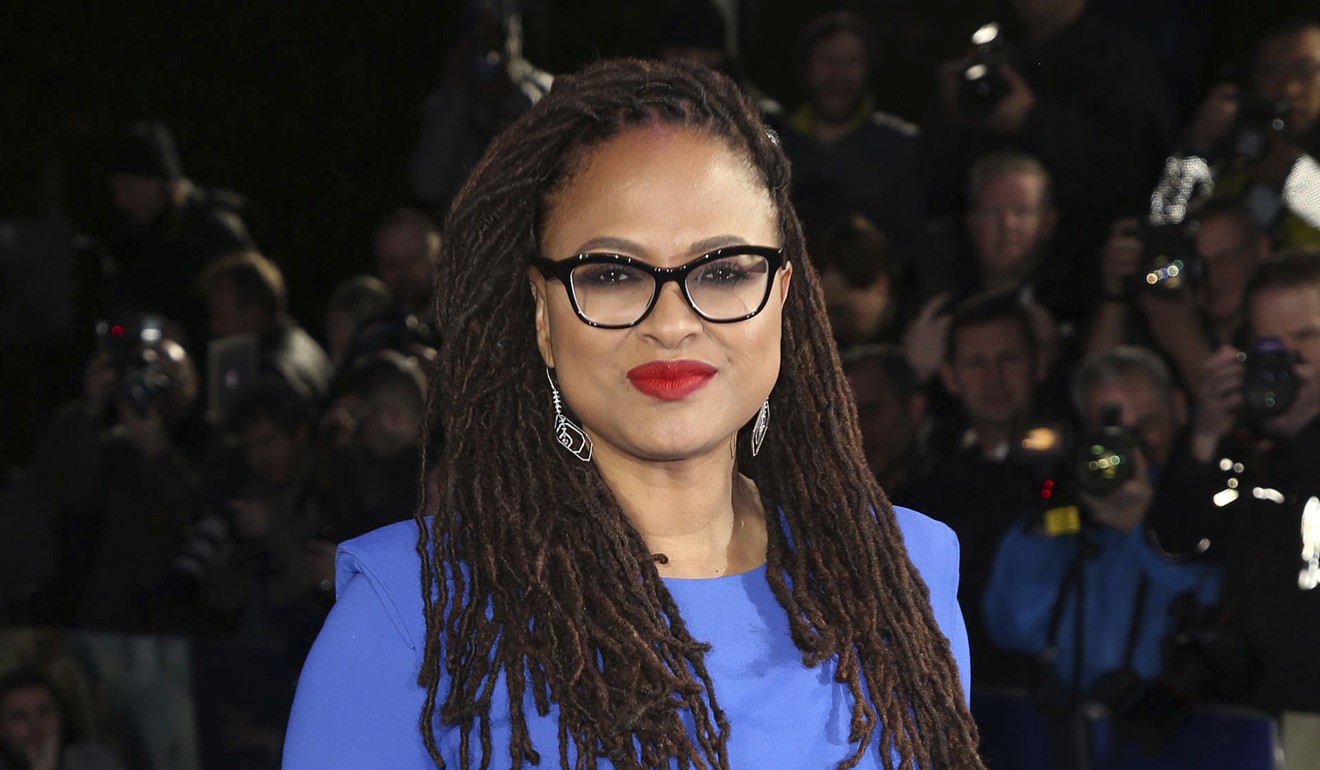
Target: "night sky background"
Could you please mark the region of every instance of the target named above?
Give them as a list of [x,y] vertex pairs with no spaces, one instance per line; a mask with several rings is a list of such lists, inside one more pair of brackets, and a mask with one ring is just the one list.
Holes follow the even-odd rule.
[[[412,202],[406,165],[420,126],[419,106],[442,79],[442,63],[462,4],[458,1],[380,0],[374,3],[109,0],[94,3],[58,0],[47,4],[7,2],[0,6],[0,219],[42,218],[58,207],[84,233],[102,239],[114,229],[101,167],[104,140],[129,121],[157,118],[173,129],[187,174],[201,185],[229,188],[250,198],[251,225],[261,249],[285,269],[294,315],[319,334],[322,302],[345,276],[371,270],[369,243],[374,224],[388,210]],[[876,89],[879,107],[919,123],[933,93],[933,68],[939,60],[958,56],[978,23],[1007,16],[1002,2],[958,0],[892,0],[880,3],[816,3],[762,0],[745,3],[742,45],[745,69],[753,82],[790,109],[798,103],[793,72],[793,41],[806,22],[827,9],[852,8],[877,24],[883,51]],[[1097,9],[1151,42],[1174,74],[1188,105],[1223,63],[1241,55],[1258,29],[1286,13],[1316,12],[1311,0],[1092,0]],[[650,53],[661,4],[602,0],[532,0],[524,4],[527,58],[552,73],[565,73],[601,56]]]

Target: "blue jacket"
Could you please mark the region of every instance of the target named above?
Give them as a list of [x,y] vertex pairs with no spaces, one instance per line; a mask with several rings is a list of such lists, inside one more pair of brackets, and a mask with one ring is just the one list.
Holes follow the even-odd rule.
[[[1080,691],[1084,695],[1103,674],[1121,669],[1129,631],[1135,619],[1138,629],[1131,665],[1142,677],[1153,677],[1161,669],[1161,641],[1175,626],[1169,606],[1178,595],[1191,591],[1199,604],[1212,604],[1218,596],[1220,575],[1217,567],[1199,563],[1176,563],[1158,553],[1147,541],[1144,527],[1138,526],[1126,535],[1105,527],[1094,528],[1095,548],[1084,564],[1083,652]],[[1045,649],[1054,602],[1077,548],[1079,534],[1048,536],[1028,531],[1026,521],[1012,528],[1000,542],[983,602],[984,618],[993,641],[1007,649],[1036,654]],[[1056,672],[1065,686],[1071,682],[1076,638],[1077,597],[1075,584],[1063,606],[1057,641]],[[1142,612],[1134,618],[1134,606],[1142,574],[1147,575],[1148,585]]]

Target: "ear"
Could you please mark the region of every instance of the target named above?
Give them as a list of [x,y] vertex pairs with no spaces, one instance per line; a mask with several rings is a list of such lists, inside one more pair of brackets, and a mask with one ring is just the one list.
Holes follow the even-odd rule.
[[952,366],[946,361],[940,362],[940,373],[945,389],[952,395],[957,396],[961,394]]
[[1040,241],[1043,242],[1050,240],[1054,233],[1058,223],[1058,211],[1055,206],[1051,205],[1045,209],[1042,215],[1040,235]]
[[883,272],[877,274],[875,278],[867,290],[874,293],[880,294],[887,298],[891,295],[892,283],[890,276]]
[[1188,405],[1186,395],[1181,388],[1174,388],[1172,395],[1173,417],[1175,426],[1180,428],[1186,425],[1188,420]]
[[536,330],[537,345],[545,366],[551,369],[555,368],[551,339],[546,280],[536,268],[528,268],[529,286],[533,296],[535,307],[534,315]]
[[925,420],[928,404],[927,396],[922,392],[919,391],[912,394],[908,400],[908,415],[910,420],[913,425],[919,425]]
[[781,270],[779,300],[782,307],[787,298],[793,272],[793,268],[792,263],[786,260]]

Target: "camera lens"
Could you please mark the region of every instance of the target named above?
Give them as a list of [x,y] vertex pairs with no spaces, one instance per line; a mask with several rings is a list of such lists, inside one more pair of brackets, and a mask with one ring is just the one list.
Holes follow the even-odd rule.
[[1298,383],[1294,366],[1298,359],[1296,353],[1287,348],[1276,338],[1264,338],[1256,343],[1251,351],[1239,357],[1246,364],[1242,388],[1246,409],[1257,418],[1270,418],[1285,413],[1297,399]]

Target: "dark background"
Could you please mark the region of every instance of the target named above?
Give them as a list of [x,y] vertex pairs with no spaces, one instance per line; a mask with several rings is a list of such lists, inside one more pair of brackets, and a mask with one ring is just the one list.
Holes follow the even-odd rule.
[[[459,1],[381,0],[371,3],[139,0],[90,3],[58,0],[49,4],[7,2],[0,9],[0,219],[43,218],[60,209],[78,230],[98,238],[114,231],[100,166],[104,139],[132,120],[154,117],[173,128],[187,174],[203,186],[223,186],[249,197],[252,231],[263,250],[286,270],[293,312],[314,332],[320,332],[322,304],[337,281],[371,269],[368,240],[381,214],[412,201],[405,168],[419,129],[419,105],[441,80],[443,56],[462,5]],[[919,123],[929,104],[935,62],[960,54],[971,29],[985,20],[1006,17],[1004,3],[985,0],[892,0],[881,3],[820,3],[744,0],[743,57],[750,79],[790,109],[797,101],[793,72],[793,42],[807,20],[829,9],[849,6],[876,23],[883,50],[876,86],[880,107]],[[1092,0],[1095,8],[1151,42],[1177,81],[1184,112],[1220,65],[1242,53],[1258,29],[1286,13],[1308,10],[1308,0]],[[542,69],[561,74],[602,56],[650,53],[662,3],[613,0],[525,1],[527,56]]]

